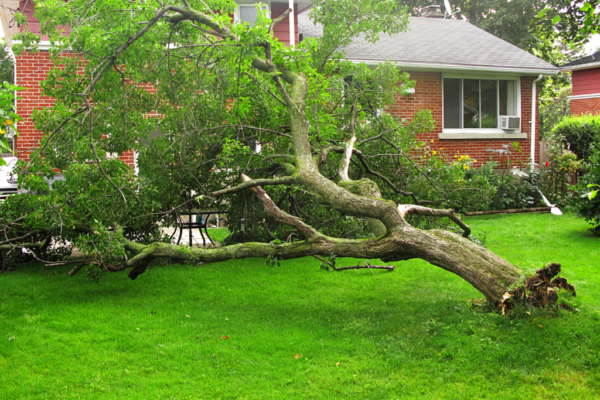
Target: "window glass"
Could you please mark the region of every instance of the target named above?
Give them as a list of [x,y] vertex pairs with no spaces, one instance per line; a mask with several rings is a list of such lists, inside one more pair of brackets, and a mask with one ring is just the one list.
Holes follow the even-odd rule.
[[463,79],[463,86],[464,93],[463,102],[463,114],[464,128],[479,128],[480,115],[479,102],[480,99],[479,80]]
[[240,13],[241,23],[246,22],[251,26],[253,27],[257,20],[257,11],[253,4],[252,6],[240,6]]
[[512,80],[499,80],[499,92],[500,108],[499,106],[500,115],[517,115],[517,98],[516,81]]
[[518,115],[518,81],[512,80],[470,79],[450,78],[443,78],[443,107],[444,129],[498,129],[499,115]]
[[443,83],[444,119],[444,128],[451,129],[463,128],[461,119],[462,115],[461,111],[462,93],[462,79],[444,79]]
[[498,82],[497,80],[480,80],[481,94],[481,128],[497,128],[498,100],[498,94],[497,90]]

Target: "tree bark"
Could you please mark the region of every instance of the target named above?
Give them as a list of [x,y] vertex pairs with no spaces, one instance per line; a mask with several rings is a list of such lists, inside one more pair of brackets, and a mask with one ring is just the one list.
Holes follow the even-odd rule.
[[265,258],[274,257],[284,260],[310,256],[335,254],[339,257],[347,257],[365,259],[380,259],[386,262],[406,260],[419,258],[461,277],[483,294],[487,300],[494,304],[502,300],[502,296],[510,286],[517,282],[522,273],[520,269],[488,250],[468,240],[450,232],[439,230],[424,231],[408,226],[401,231],[381,238],[353,240],[333,238],[321,235],[298,242],[278,244],[274,243],[246,243],[215,248],[192,248],[164,243],[156,243],[149,245],[144,245],[134,242],[127,242],[127,249],[137,254],[144,254],[141,268],[136,268],[134,263],[125,263],[118,265],[106,266],[110,272],[121,271],[131,266],[136,271],[129,275],[134,280],[145,268],[148,258],[166,257],[177,260],[188,261],[196,261],[206,263],[253,257]]

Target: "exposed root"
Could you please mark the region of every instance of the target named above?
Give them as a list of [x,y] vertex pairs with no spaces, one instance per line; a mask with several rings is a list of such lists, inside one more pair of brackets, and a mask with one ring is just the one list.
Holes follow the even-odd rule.
[[[575,288],[564,278],[560,277],[556,277],[560,272],[561,268],[560,264],[553,263],[535,272],[536,274],[528,278],[525,282],[524,286],[521,285],[505,293],[502,300],[498,305],[504,315],[518,304],[524,306],[532,306],[536,308],[542,308],[548,306],[556,305],[558,298],[558,291],[562,289],[568,291],[572,296],[576,296]],[[569,309],[569,306],[564,307]]]

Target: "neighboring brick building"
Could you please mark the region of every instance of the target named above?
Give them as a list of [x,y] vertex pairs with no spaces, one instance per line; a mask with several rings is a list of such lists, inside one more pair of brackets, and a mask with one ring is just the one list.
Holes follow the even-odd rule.
[[[421,139],[427,140],[431,147],[452,157],[457,152],[469,155],[481,164],[493,155],[486,150],[518,142],[523,153],[513,155],[513,160],[525,162],[532,156],[536,161],[539,154],[537,102],[537,92],[533,103],[535,80],[543,75],[553,75],[559,73],[557,68],[510,44],[464,21],[433,18],[411,18],[409,31],[392,36],[382,35],[379,42],[372,44],[358,38],[345,49],[348,58],[357,62],[364,62],[375,67],[383,61],[394,61],[400,69],[409,72],[416,85],[414,93],[397,96],[396,104],[387,111],[397,117],[411,119],[419,109],[430,109],[437,129],[431,134],[422,135]],[[20,93],[21,99],[17,105],[18,111],[24,119],[20,124],[20,136],[15,144],[20,157],[27,158],[30,149],[39,144],[39,133],[35,130],[30,118],[34,109],[53,105],[53,99],[42,97],[39,82],[44,80],[51,66],[46,45],[43,41],[39,52],[23,54],[16,59],[16,84],[28,88]],[[293,45],[302,37],[320,36],[322,29],[312,23],[305,12],[310,6],[310,1],[305,0],[294,3]],[[10,6],[18,6],[28,14],[30,29],[39,29],[32,0],[3,0],[5,4],[3,19],[7,21]],[[236,20],[253,20],[254,1],[241,1],[235,16]],[[274,33],[283,43],[290,44],[291,31],[288,17],[277,26]],[[288,2],[265,1],[274,19],[288,8]],[[4,28],[9,46],[11,37],[20,28],[4,24]],[[512,117],[517,126],[501,128],[502,116]],[[134,155],[130,153],[122,156],[131,166],[134,162]]]
[[600,52],[579,59],[559,67],[563,71],[572,73],[572,94],[569,98],[570,102],[570,112],[571,116],[587,114],[596,114],[600,113]]
[[[544,75],[555,75],[559,72],[558,68],[503,40],[462,20],[422,18],[410,18],[409,31],[393,35],[382,35],[378,43],[372,44],[359,37],[344,50],[348,59],[375,67],[385,61],[392,61],[403,71],[408,72],[416,85],[413,93],[397,96],[395,105],[386,111],[397,117],[411,119],[419,109],[431,109],[436,128],[432,133],[419,136],[433,149],[451,158],[458,152],[478,160],[477,166],[494,156],[488,149],[499,149],[503,146],[518,142],[522,153],[514,152],[511,157],[512,161],[528,162],[531,157],[536,163],[539,159],[539,125],[536,81]],[[317,37],[322,35],[322,27],[313,24],[305,13],[299,16],[299,32],[306,37]],[[505,117],[511,117],[516,126],[502,126],[502,120],[511,120]]]

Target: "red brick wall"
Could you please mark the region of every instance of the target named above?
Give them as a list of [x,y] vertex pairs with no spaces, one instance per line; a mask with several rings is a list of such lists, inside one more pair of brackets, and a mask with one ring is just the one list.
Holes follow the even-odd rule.
[[[16,152],[19,158],[29,160],[30,154],[33,148],[39,147],[40,137],[40,132],[36,130],[33,121],[31,120],[34,110],[53,106],[55,101],[49,97],[41,96],[41,90],[40,83],[46,79],[49,71],[53,66],[48,51],[39,51],[35,53],[25,52],[16,59],[16,84],[26,89],[18,92],[20,99],[17,100],[17,112],[24,119],[19,124],[19,136],[16,140]],[[134,156],[132,151],[122,154],[120,158],[130,166],[134,166]]]
[[[512,159],[527,162],[530,155],[530,149],[531,89],[533,78],[521,78],[521,100],[522,132],[528,134],[528,139],[473,139],[451,140],[438,138],[442,125],[442,74],[431,72],[414,72],[410,72],[411,79],[416,81],[415,94],[402,96],[397,94],[395,106],[390,109],[391,114],[397,117],[411,119],[419,109],[431,109],[436,128],[432,133],[420,135],[420,139],[427,142],[431,148],[442,153],[451,159],[456,153],[466,154],[477,160],[478,167],[483,162],[489,160],[494,154],[486,150],[490,148],[498,149],[504,144],[519,143],[522,153],[518,154],[513,153]],[[25,119],[19,125],[20,136],[16,142],[16,149],[20,158],[29,159],[30,149],[39,146],[39,132],[36,131],[30,118],[35,109],[52,106],[55,100],[42,96],[39,81],[43,81],[52,65],[47,51],[40,51],[34,54],[27,52],[17,58],[16,68],[17,72],[17,84],[27,88],[19,93],[22,99],[17,102],[18,113]],[[134,165],[133,151],[122,154],[121,158],[130,165]],[[539,159],[539,142],[536,141],[536,159]],[[577,107],[572,105],[579,100],[571,102],[571,112]],[[600,99],[588,99],[596,101],[600,106]]]
[[16,151],[19,157],[28,160],[31,149],[39,146],[40,133],[35,128],[31,118],[34,110],[46,107],[50,107],[54,104],[54,100],[48,97],[41,97],[40,81],[45,79],[50,68],[51,64],[48,52],[44,51],[40,51],[36,53],[25,52],[16,59],[16,84],[27,89],[18,92],[20,99],[17,100],[17,112],[23,119],[19,124],[19,136],[16,140]]
[[581,99],[570,99],[570,116],[576,116],[586,114],[596,114],[600,113],[600,97],[595,98]]
[[[442,132],[442,73],[432,72],[408,71],[412,80],[416,81],[415,93],[411,95],[396,95],[396,104],[388,110],[395,117],[411,119],[419,109],[427,109],[431,110],[434,121],[436,127],[432,133],[418,135],[420,139],[426,142],[434,150],[443,154],[450,159],[457,153],[466,154],[478,161],[474,165],[479,166],[494,155],[486,149],[499,149],[504,144],[519,143],[522,153],[513,152],[510,159],[517,161],[528,162],[530,155],[531,112],[532,86],[533,78],[525,77],[521,78],[521,117],[522,133],[528,134],[526,139],[439,139],[438,134]],[[539,158],[539,141],[536,141],[536,163]],[[539,132],[539,121],[536,115],[536,132]]]

